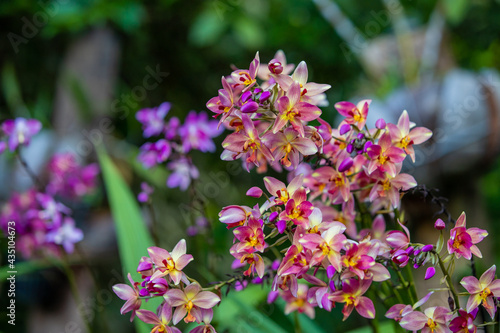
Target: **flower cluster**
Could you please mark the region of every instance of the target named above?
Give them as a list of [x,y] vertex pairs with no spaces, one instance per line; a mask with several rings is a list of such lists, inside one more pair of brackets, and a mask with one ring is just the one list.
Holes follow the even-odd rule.
[[[42,187],[41,182],[34,173],[30,170],[20,154],[20,147],[28,145],[32,136],[39,132],[41,128],[41,123],[34,119],[17,118],[12,120],[6,120],[1,126],[3,133],[7,135],[8,149],[18,155],[22,165],[34,179],[33,180],[37,187],[33,187],[22,193],[13,193],[7,202],[0,207],[0,227],[7,236],[10,221],[15,221],[16,235],[16,247],[26,259],[37,255],[50,253],[57,256],[63,251],[71,254],[74,250],[74,244],[83,239],[83,232],[75,226],[75,222],[71,215],[71,210],[56,198],[64,198],[70,202],[76,202],[95,190],[99,169],[96,164],[81,166],[76,160],[75,156],[69,153],[56,154],[51,158],[46,167],[47,185]],[[0,150],[7,144],[1,141]]]
[[200,173],[187,154],[192,150],[198,150],[202,152],[211,152],[215,151],[215,145],[211,139],[217,136],[222,132],[217,127],[217,122],[208,119],[208,115],[204,112],[196,113],[195,111],[191,111],[186,118],[183,125],[177,117],[171,117],[167,123],[165,118],[171,107],[171,103],[165,102],[158,107],[139,110],[136,115],[137,120],[142,124],[143,134],[144,138],[157,137],[162,137],[155,142],[148,142],[141,146],[138,158],[142,165],[146,168],[150,168],[154,166],[168,161],[167,168],[172,172],[167,181],[167,187],[172,188],[178,187],[183,191],[187,189],[192,179],[197,179]]
[[[333,105],[343,119],[336,127],[321,119],[319,106],[328,106],[324,92],[331,86],[309,82],[306,62],[301,62],[296,68],[288,63],[280,50],[267,65],[261,65],[258,52],[248,69],[236,69],[228,76],[222,78],[222,89],[206,104],[223,126],[232,131],[223,142],[222,160],[241,159],[247,170],[257,166],[257,172],[265,172],[268,166],[288,172],[288,184],[272,177],[264,177],[264,188],[252,187],[246,192],[247,196],[258,199],[265,195],[266,200],[251,207],[234,204],[223,208],[219,214],[219,221],[232,230],[234,237],[229,253],[234,257],[233,269],[243,268],[240,278],[234,278],[236,291],[245,288],[249,283],[260,284],[268,281],[272,286],[267,302],[280,297],[286,302],[285,314],[296,311],[314,318],[316,307],[328,311],[341,304],[344,321],[355,311],[361,316],[370,319],[376,318],[374,299],[381,300],[387,311],[385,315],[407,330],[427,332],[477,332],[474,322],[478,309],[482,306],[494,320],[500,295],[500,280],[495,279],[496,266],[491,267],[479,279],[472,275],[464,277],[460,283],[467,292],[457,293],[452,278],[456,260],[483,256],[477,245],[488,235],[486,230],[466,227],[466,216],[463,212],[445,238],[447,225],[439,218],[434,225],[441,235],[434,245],[413,242],[401,206],[402,195],[418,184],[413,176],[402,172],[403,161],[416,161],[415,146],[424,143],[432,136],[432,132],[411,122],[408,113],[404,110],[395,125],[379,118],[372,129],[366,125],[371,100],[363,100],[356,104],[344,101]],[[192,258],[185,255],[185,245],[176,245],[182,248],[175,256],[160,248],[149,248],[151,258],[143,257],[138,269],[144,277],[142,284],[131,281],[135,288],[127,287],[127,296],[118,294],[126,303],[126,311],[135,311],[142,320],[156,325],[157,330],[175,331],[166,325],[173,318],[174,325],[187,315],[185,321],[205,322],[196,332],[213,332],[213,327],[209,325],[212,313],[207,311],[220,300],[212,296],[212,305],[194,312],[195,300],[180,293],[193,289],[193,295],[200,292],[201,287],[183,274],[182,269]],[[438,268],[441,272],[443,288],[450,296],[447,306],[423,307],[433,292],[418,300],[412,272],[424,267],[426,280],[434,277]],[[150,313],[146,316],[139,310],[141,297],[164,296],[165,301],[156,314]],[[153,125],[149,133],[167,133],[161,126]],[[466,307],[460,305],[460,295],[469,296]],[[186,309],[187,298],[193,300]]]
[[[207,102],[207,108],[216,114],[220,124],[235,132],[226,137],[223,143],[224,151],[221,156],[223,160],[242,159],[247,170],[256,165],[259,172],[266,172],[268,164],[277,169],[286,168],[296,168],[303,157],[316,154],[321,146],[321,139],[316,128],[309,126],[308,122],[317,119],[321,114],[319,106],[327,106],[325,91],[329,89],[331,85],[308,82],[308,70],[305,62],[301,62],[292,74],[290,74],[294,66],[287,63],[283,51],[278,51],[273,59],[267,65],[261,65],[258,52],[250,64],[249,69],[236,69],[228,77],[222,77],[222,89],[219,90],[218,95]],[[257,83],[257,78],[262,79],[261,84]]]
[[2,124],[0,128],[2,134],[6,137],[6,141],[0,141],[0,154],[8,147],[9,150],[13,152],[20,146],[25,146],[29,145],[31,137],[37,134],[41,129],[42,125],[38,120],[34,119],[27,119],[19,117],[20,118],[5,120]]
[[[186,253],[186,240],[180,240],[171,252],[158,247],[152,247],[148,248],[149,257],[142,257],[136,271],[141,274],[141,282],[135,282],[129,272],[128,276],[131,286],[124,284],[118,284],[112,287],[118,297],[126,301],[121,309],[121,313],[132,312],[131,322],[135,316],[146,323],[155,325],[151,332],[181,332],[175,327],[170,325],[170,321],[174,326],[184,319],[186,323],[193,322],[204,323],[191,331],[191,333],[206,332],[216,332],[211,323],[213,312],[212,308],[220,302],[220,297],[210,291],[201,289],[200,284],[186,275],[183,270],[193,259],[192,255]],[[164,299],[156,313],[141,308],[142,302],[154,297],[160,297]]]

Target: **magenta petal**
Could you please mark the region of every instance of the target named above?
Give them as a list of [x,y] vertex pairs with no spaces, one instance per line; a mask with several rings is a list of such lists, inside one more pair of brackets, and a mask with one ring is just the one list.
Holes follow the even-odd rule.
[[404,328],[411,331],[415,331],[419,330],[423,328],[427,322],[428,318],[426,315],[419,311],[413,311],[403,317],[400,322],[400,325]]
[[432,267],[428,267],[425,274],[424,279],[427,280],[433,277],[434,276],[436,271],[434,267],[430,266]]
[[256,198],[260,198],[262,196],[263,192],[259,187],[251,187],[246,193],[246,195],[252,197]]
[[494,280],[496,271],[496,265],[494,265],[491,267],[486,271],[482,274],[479,280],[479,284],[482,285],[488,285]]
[[282,234],[286,228],[286,221],[284,220],[279,220],[276,224],[276,226],[278,230],[279,233]]

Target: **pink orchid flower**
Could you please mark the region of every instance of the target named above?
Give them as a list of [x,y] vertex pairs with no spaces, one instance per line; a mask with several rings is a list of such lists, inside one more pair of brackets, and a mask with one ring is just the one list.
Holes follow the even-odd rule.
[[479,280],[473,276],[468,276],[463,278],[460,283],[467,291],[470,295],[467,304],[467,312],[471,313],[475,309],[482,304],[493,319],[496,311],[496,306],[494,302],[494,297],[500,297],[500,279],[495,279],[496,267],[494,264],[493,266],[483,273]]
[[297,295],[295,296],[289,291],[282,292],[281,296],[285,300],[286,304],[284,312],[286,316],[287,315],[294,311],[306,314],[309,318],[314,319],[315,315],[314,307],[310,303],[308,300],[308,286],[304,284],[299,284],[298,286]]
[[371,250],[369,243],[359,243],[359,244],[352,242],[346,242],[344,246],[346,252],[341,258],[343,266],[347,268],[347,270],[358,276],[360,280],[365,278],[365,271],[371,268],[375,265],[375,258],[369,255]]
[[188,333],[217,333],[215,329],[210,323],[212,321],[213,315],[213,310],[211,309],[205,309],[201,308],[200,311],[201,312],[202,322],[205,324],[196,327]]
[[237,259],[240,260],[240,264],[245,262],[251,266],[245,271],[243,273],[244,276],[249,276],[252,274],[257,274],[261,279],[264,275],[265,271],[265,264],[262,257],[256,253],[250,253],[242,251],[244,252],[235,252],[231,254]]
[[326,98],[323,93],[327,90],[331,88],[331,86],[327,84],[320,84],[312,82],[307,82],[308,78],[308,72],[307,65],[305,61],[301,61],[295,70],[291,77],[283,73],[279,75],[272,75],[278,83],[282,89],[288,93],[294,83],[298,83],[301,90],[300,89],[301,100],[312,104],[317,105],[327,106],[329,104],[323,102]]
[[134,282],[129,272],[127,276],[132,286],[132,287],[126,284],[115,284],[112,288],[116,295],[121,299],[126,301],[120,310],[120,313],[123,314],[132,311],[132,314],[130,320],[132,322],[137,312],[141,307],[142,301],[140,297],[138,288],[139,282]]
[[178,328],[168,326],[172,318],[172,307],[165,302],[158,310],[159,311],[158,315],[148,310],[141,310],[137,311],[137,315],[139,319],[146,323],[155,325],[151,331],[151,333],[182,333]]
[[396,164],[403,162],[406,155],[404,151],[400,148],[393,146],[391,140],[389,133],[384,133],[379,140],[377,144],[372,145],[367,149],[367,153],[371,160],[367,168],[367,173],[371,174],[377,169],[383,172],[387,172],[391,177],[395,177],[397,173],[397,168]]
[[425,309],[423,313],[419,311],[413,311],[407,314],[401,319],[400,324],[402,327],[408,330],[413,331],[421,330],[422,333],[444,333],[448,332],[447,323],[451,317],[450,310],[444,307],[439,306],[437,307],[432,307]]
[[339,222],[332,222],[326,231],[322,232],[321,236],[317,234],[308,234],[303,236],[299,241],[304,247],[311,250],[315,253],[314,257],[315,261],[321,262],[323,258],[327,258],[329,263],[340,273],[342,266],[340,250],[344,248],[343,247],[346,237],[343,232],[346,230],[346,226]]
[[434,292],[428,292],[430,293],[426,294],[423,298],[416,302],[413,306],[409,305],[401,304],[396,304],[394,305],[386,312],[385,317],[390,318],[388,319],[393,319],[397,322],[400,322],[403,317],[412,312],[416,309],[418,308],[428,301],[430,297]]
[[397,125],[389,123],[387,125],[392,141],[395,146],[403,149],[406,154],[410,155],[413,162],[415,162],[415,154],[414,150],[413,145],[420,144],[428,140],[432,135],[432,131],[424,127],[418,127],[414,128],[410,131],[411,126],[410,125],[409,117],[406,109],[401,115],[398,121]]
[[219,296],[209,291],[202,291],[200,285],[194,283],[187,286],[184,290],[178,289],[171,289],[163,296],[169,305],[176,308],[176,309],[173,315],[173,321],[174,325],[184,318],[185,323],[196,321],[200,322],[203,319],[201,309],[211,309],[221,300]]
[[466,229],[466,215],[463,211],[459,218],[457,219],[455,227],[450,230],[450,239],[448,240],[447,247],[449,253],[451,254],[455,253],[457,259],[463,256],[465,259],[470,260],[473,254],[482,259],[482,255],[479,249],[475,244],[480,242],[489,234],[486,230],[475,228]]
[[259,162],[257,155],[260,151],[268,161],[273,162],[274,158],[270,150],[261,140],[252,120],[246,115],[242,115],[242,120],[244,127],[244,131],[242,131],[228,135],[222,144],[223,148],[229,151],[231,151],[238,154],[232,159],[234,159],[245,155],[247,163],[253,163],[257,166],[259,166]]
[[293,82],[286,96],[282,96],[276,101],[275,106],[279,111],[279,115],[277,117],[273,126],[272,131],[275,135],[279,131],[289,122],[292,126],[298,132],[301,137],[305,136],[303,121],[308,122],[316,119],[321,115],[321,111],[317,106],[304,102],[300,101],[301,94],[300,89],[300,84],[297,82]]
[[275,161],[279,161],[284,167],[289,168],[296,169],[298,165],[301,161],[303,156],[307,156],[315,154],[318,150],[318,147],[309,138],[300,137],[298,132],[291,127],[287,127],[283,132],[279,132],[275,134],[268,132],[263,140],[272,150]]
[[394,207],[398,207],[400,200],[400,191],[405,191],[418,185],[413,176],[405,173],[399,173],[396,177],[391,177],[387,172],[385,175],[385,179],[379,179],[374,185],[369,195],[370,201],[374,201],[377,198],[388,198],[393,208]]
[[233,113],[234,109],[234,96],[233,91],[225,77],[222,77],[221,80],[223,88],[218,90],[218,96],[212,98],[208,101],[206,105],[208,109],[216,114],[214,117],[222,116],[219,122],[219,126],[223,122]]
[[292,198],[295,193],[298,189],[302,188],[303,181],[304,175],[300,174],[293,179],[287,187],[284,183],[273,177],[264,177],[264,183],[266,188],[271,195],[276,197],[274,201],[279,205],[287,203],[290,198]]
[[329,297],[330,300],[340,303],[345,303],[342,312],[344,316],[342,320],[346,320],[350,315],[354,309],[362,316],[369,319],[375,318],[375,310],[373,302],[367,297],[362,295],[367,291],[371,284],[371,280],[358,280],[354,278],[342,280],[342,290],[334,291]]
[[469,313],[461,309],[458,310],[458,316],[451,320],[449,325],[449,329],[454,333],[476,333],[478,328],[474,325],[474,321],[478,312],[478,308],[477,308],[470,313]]
[[324,184],[323,189],[320,188],[321,191],[326,188],[333,202],[338,203],[344,202],[348,201],[351,195],[350,188],[350,184],[349,180],[345,174],[341,172],[339,172],[333,168],[328,166],[323,167],[319,168],[313,172],[312,177],[316,178],[320,182]]
[[250,218],[248,224],[249,225],[238,227],[233,231],[235,238],[239,240],[240,242],[232,246],[230,250],[231,254],[238,252],[243,252],[252,253],[256,251],[263,252],[266,246],[264,239],[264,232],[261,224],[258,219]]
[[248,218],[251,214],[251,208],[246,206],[231,205],[223,208],[219,214],[219,219],[221,223],[227,224],[227,228],[231,228],[237,226],[246,225]]
[[232,72],[231,75],[231,79],[235,82],[233,87],[244,92],[248,90],[256,84],[256,79],[260,65],[259,51],[255,56],[250,65],[248,70],[243,70],[239,69]]
[[[294,64],[288,64],[287,62],[285,53],[281,50],[278,50],[275,54],[272,61],[274,60],[273,64],[280,63],[278,64],[282,67],[282,71],[279,75],[286,75],[290,74],[295,66]],[[261,64],[258,71],[258,74],[257,74],[259,78],[266,81],[273,80],[272,84],[273,82],[274,84],[274,79],[270,76],[271,72],[269,69],[269,65],[267,65]]]
[[345,101],[336,103],[335,107],[340,114],[345,117],[344,121],[349,124],[355,124],[360,130],[364,127],[368,113],[369,106],[372,100],[362,100],[356,105],[350,102]]
[[151,276],[151,280],[153,280],[167,275],[171,278],[175,285],[179,284],[184,274],[182,270],[187,264],[193,260],[193,256],[189,254],[186,254],[186,241],[182,238],[176,245],[171,253],[164,249],[157,247],[152,247],[148,248],[148,252],[156,267],[155,273]]
[[410,242],[410,233],[407,227],[403,225],[399,220],[398,222],[399,224],[404,231],[404,233],[401,231],[397,230],[393,230],[387,233],[386,237],[386,241],[390,246],[396,250],[401,249],[406,249],[408,246]]

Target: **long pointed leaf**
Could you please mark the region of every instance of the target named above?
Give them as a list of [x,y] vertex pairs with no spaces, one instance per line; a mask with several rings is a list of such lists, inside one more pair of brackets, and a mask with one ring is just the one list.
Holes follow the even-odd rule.
[[[147,229],[134,196],[120,174],[118,170],[109,157],[103,150],[99,150],[98,154],[108,198],[116,229],[121,263],[124,271],[124,277],[129,271],[136,282],[140,276],[136,273],[137,265],[141,257],[146,254],[147,248],[153,245],[153,241]],[[146,333],[150,331],[147,325],[136,319],[135,323],[137,331],[141,333]],[[154,311],[156,305],[152,302],[148,302],[144,307]]]

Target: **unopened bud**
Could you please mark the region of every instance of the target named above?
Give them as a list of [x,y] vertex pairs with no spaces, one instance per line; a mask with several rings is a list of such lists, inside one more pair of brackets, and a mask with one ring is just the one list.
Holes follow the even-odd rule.
[[281,63],[276,59],[272,59],[268,64],[268,68],[271,73],[276,74],[281,74],[283,71],[283,67]]

